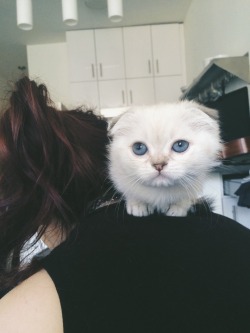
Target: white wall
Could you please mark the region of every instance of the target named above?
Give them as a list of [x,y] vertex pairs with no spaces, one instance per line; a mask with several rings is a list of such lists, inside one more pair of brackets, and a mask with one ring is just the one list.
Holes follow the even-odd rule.
[[212,57],[221,54],[226,54],[230,56],[241,56],[250,50],[250,0],[192,0],[184,22],[185,41],[186,53],[187,83],[189,84],[203,69],[203,60],[208,57]]
[[7,81],[0,73],[0,112],[5,109],[6,106],[8,101],[9,96],[8,91],[8,90],[10,91],[11,90],[10,87],[7,87]]
[[67,60],[67,52],[66,43],[58,43],[54,44],[30,45],[27,46],[27,53],[29,70],[29,74],[30,78],[34,79],[41,83],[44,83],[47,87],[50,94],[51,99],[55,102],[62,102],[66,107],[70,107],[69,100],[69,90]]
[[22,75],[27,73],[25,69],[24,73],[18,70],[13,70],[8,79],[0,72],[0,112],[4,111],[9,105],[9,98],[13,90],[14,84],[16,81],[22,77]]

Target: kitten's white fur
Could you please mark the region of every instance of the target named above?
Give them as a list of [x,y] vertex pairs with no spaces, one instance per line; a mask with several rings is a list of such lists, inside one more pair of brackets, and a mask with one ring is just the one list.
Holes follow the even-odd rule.
[[[185,216],[190,208],[201,195],[203,184],[207,174],[217,163],[221,147],[219,128],[216,111],[204,107],[194,102],[183,101],[175,103],[152,106],[136,107],[132,108],[114,120],[110,128],[111,139],[109,150],[109,171],[110,177],[115,187],[125,198],[128,213],[137,216],[145,216],[156,211],[173,216]],[[189,142],[189,147],[185,152],[177,153],[172,150],[173,143],[181,139]],[[143,142],[148,148],[147,154],[141,156],[135,155],[131,146],[136,142]],[[162,171],[157,171],[154,165],[159,164],[165,165]]]

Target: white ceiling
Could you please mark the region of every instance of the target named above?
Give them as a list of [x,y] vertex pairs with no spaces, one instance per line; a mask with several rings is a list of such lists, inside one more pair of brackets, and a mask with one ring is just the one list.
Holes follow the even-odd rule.
[[107,16],[107,11],[106,0],[78,0],[78,9],[79,23],[73,27],[66,26],[62,21],[62,17],[61,0],[32,0],[33,6],[33,18],[34,26],[32,31],[23,31],[17,28],[16,21],[16,0],[0,0],[0,79],[8,79],[19,73],[18,66],[27,66],[26,53],[26,44],[39,44],[61,42],[65,41],[65,31],[70,30],[76,30],[92,28],[101,28],[122,26],[163,23],[183,22],[190,4],[192,0],[123,0],[123,7],[124,17],[121,23],[111,23]]

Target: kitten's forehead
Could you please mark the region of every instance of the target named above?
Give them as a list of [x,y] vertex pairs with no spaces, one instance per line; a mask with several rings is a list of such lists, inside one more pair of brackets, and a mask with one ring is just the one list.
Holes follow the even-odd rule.
[[146,133],[156,137],[160,135],[167,135],[171,136],[175,134],[177,136],[186,131],[192,130],[193,131],[200,130],[205,126],[211,127],[217,130],[217,122],[210,117],[216,118],[216,111],[204,108],[197,103],[186,101],[182,101],[182,102],[163,104],[148,106],[133,107],[117,119],[110,131],[111,135],[126,135],[133,136],[133,134],[141,134]]

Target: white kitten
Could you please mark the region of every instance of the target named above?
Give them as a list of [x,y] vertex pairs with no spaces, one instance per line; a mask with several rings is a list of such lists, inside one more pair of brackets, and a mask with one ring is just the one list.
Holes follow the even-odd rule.
[[109,151],[109,169],[110,177],[115,187],[125,198],[128,213],[137,216],[145,216],[156,211],[173,216],[185,216],[192,205],[196,203],[202,192],[202,185],[208,172],[218,164],[218,157],[221,149],[221,145],[216,111],[202,106],[194,102],[184,101],[176,103],[132,108],[123,114],[111,124],[110,132],[111,140]]

